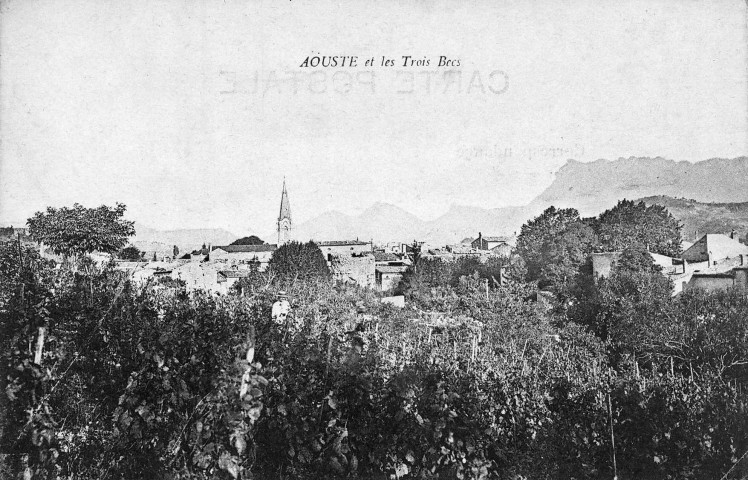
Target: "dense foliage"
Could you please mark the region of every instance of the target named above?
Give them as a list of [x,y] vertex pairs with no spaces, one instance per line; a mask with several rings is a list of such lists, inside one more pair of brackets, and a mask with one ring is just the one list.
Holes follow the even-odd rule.
[[266,242],[254,235],[252,235],[248,237],[242,237],[232,242],[231,245],[262,245]]
[[278,247],[273,253],[269,263],[270,267],[274,273],[282,277],[300,279],[320,278],[329,277],[330,271],[323,253],[317,245],[312,241],[304,243],[292,241]]
[[[268,272],[255,271],[227,296],[187,293],[182,282],[154,282],[137,288],[125,273],[103,267],[56,268],[31,249],[12,243],[0,246],[0,388],[0,476],[60,479],[139,478],[203,479],[242,478],[599,479],[667,479],[744,478],[748,433],[748,297],[737,291],[715,294],[688,292],[672,298],[667,283],[641,245],[626,247],[610,277],[595,282],[585,272],[589,266],[582,258],[562,309],[543,302],[536,282],[526,282],[522,258],[488,262],[419,260],[404,286],[408,307],[402,310],[381,302],[377,292],[349,285],[336,285],[324,273],[305,275],[298,266],[278,274],[280,256]],[[270,309],[280,288],[289,291],[293,308],[283,327],[271,321]]]
[[72,208],[66,207],[58,208],[48,207],[46,212],[37,212],[27,222],[29,235],[36,241],[43,242],[51,248],[57,254],[72,257],[96,251],[107,253],[115,253],[126,245],[128,237],[134,235],[134,222],[122,219],[127,207],[119,203],[114,207],[102,206],[95,208],[86,208],[76,203]]
[[537,282],[540,288],[549,288],[563,299],[568,298],[576,287],[577,277],[592,252],[620,252],[628,248],[637,247],[654,253],[676,257],[682,252],[681,226],[664,207],[656,205],[648,206],[641,202],[621,200],[616,206],[602,213],[597,218],[581,219],[575,209],[557,209],[551,206],[540,215],[524,224],[518,237],[516,252],[527,265],[527,280]]
[[[568,226],[581,221],[577,210],[572,208],[566,209],[557,209],[551,206],[540,215],[524,224],[517,239],[516,253],[526,262],[528,279],[533,280],[540,278],[544,267],[548,262],[545,257],[549,254],[545,249],[554,244],[557,237],[566,230]],[[556,246],[556,248],[564,248]]]
[[596,230],[602,246],[605,251],[619,251],[631,245],[638,244],[648,248],[652,252],[673,257],[677,256],[682,252],[681,225],[668,211],[665,207],[658,205],[647,205],[640,201],[620,200],[616,206],[600,214],[595,223]]
[[120,250],[117,255],[118,258],[123,260],[136,261],[141,260],[145,254],[136,247],[132,245],[128,245]]

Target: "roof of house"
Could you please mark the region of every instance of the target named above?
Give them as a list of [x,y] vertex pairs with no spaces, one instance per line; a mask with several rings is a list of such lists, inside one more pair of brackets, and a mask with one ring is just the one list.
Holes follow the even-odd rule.
[[698,277],[701,278],[734,278],[734,274],[731,272],[712,273],[708,272],[693,272],[692,278]]
[[340,241],[324,241],[316,242],[318,246],[338,246],[359,245],[367,245],[371,242],[365,242],[357,240],[344,240]]
[[217,273],[226,278],[244,278],[249,276],[251,272],[247,270],[222,270]]
[[748,254],[748,246],[741,244],[738,240],[729,238],[729,237],[723,234],[706,234],[687,250],[683,254],[694,248],[700,248],[699,245],[706,242],[707,251],[716,259],[720,259],[737,256],[743,254]]
[[392,253],[382,252],[373,252],[374,256],[376,262],[386,262],[399,261],[400,259],[398,256]]
[[403,265],[404,266],[395,266],[385,265],[383,266],[376,266],[375,268],[377,272],[382,273],[402,273],[406,271],[408,267]]
[[271,252],[277,250],[277,245],[273,244],[263,244],[261,245],[231,245],[214,247],[213,250],[219,249],[224,251],[228,253],[246,253],[267,252]]

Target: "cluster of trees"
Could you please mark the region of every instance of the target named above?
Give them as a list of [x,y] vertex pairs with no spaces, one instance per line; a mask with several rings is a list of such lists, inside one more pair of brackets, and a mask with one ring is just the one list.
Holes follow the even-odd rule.
[[682,253],[681,225],[664,207],[626,200],[622,200],[614,207],[593,218],[581,218],[577,210],[572,208],[560,209],[549,207],[542,214],[523,225],[517,240],[517,253],[525,262],[527,269],[526,281],[537,281],[541,289],[547,287],[562,296],[566,296],[580,268],[586,263],[593,252],[619,252],[629,248],[642,248],[658,254],[675,257]]
[[[403,310],[381,303],[375,291],[333,283],[316,245],[292,243],[278,249],[260,282],[222,297],[187,293],[178,282],[135,288],[126,276],[108,266],[87,269],[54,268],[32,249],[0,246],[0,314],[1,342],[0,477],[25,473],[30,478],[172,478],[177,479],[242,478],[577,478],[739,478],[747,473],[740,458],[747,449],[748,300],[744,294],[689,292],[672,299],[644,246],[626,248],[610,278],[586,283],[583,259],[567,289],[567,308],[547,309],[538,300],[539,273],[530,273],[531,257],[492,263],[418,261],[403,288],[411,306]],[[293,299],[292,321],[280,327],[271,320],[270,309],[278,289],[288,290]],[[575,216],[566,213],[547,223],[558,238],[575,231],[558,225]]]

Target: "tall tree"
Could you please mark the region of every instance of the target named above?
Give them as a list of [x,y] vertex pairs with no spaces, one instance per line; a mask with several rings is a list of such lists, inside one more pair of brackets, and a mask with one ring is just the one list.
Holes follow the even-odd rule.
[[542,262],[538,278],[540,287],[550,286],[558,294],[565,296],[571,283],[578,273],[580,267],[585,262],[597,243],[597,237],[593,229],[586,222],[579,220],[567,224],[565,228],[554,236],[546,239],[541,248],[540,257]]
[[669,279],[661,273],[661,268],[653,262],[651,255],[643,246],[636,244],[624,249],[609,277],[592,280],[591,272],[584,278],[590,281],[576,283],[578,287],[572,306],[569,310],[569,318],[576,322],[587,326],[602,339],[607,341],[611,350],[616,356],[642,353],[644,346],[655,338],[660,338],[663,330],[667,325],[672,302],[671,297],[672,285]]
[[551,206],[540,215],[524,224],[518,237],[516,251],[523,259],[526,265],[528,280],[537,280],[541,276],[544,263],[544,246],[552,243],[558,235],[566,229],[569,224],[580,221],[578,210],[572,208],[564,209],[557,209]]
[[655,253],[675,257],[682,253],[681,239],[681,225],[669,212],[665,207],[658,205],[647,206],[644,202],[636,202],[623,199],[616,206],[600,214],[595,225],[602,249],[606,251],[621,251],[630,246],[636,244],[641,245]]
[[273,252],[269,265],[273,272],[279,275],[299,278],[328,277],[330,273],[327,263],[323,254],[319,247],[313,242],[303,243],[292,241],[281,246]]
[[119,202],[114,208],[103,205],[96,208],[86,208],[77,203],[71,208],[66,207],[58,208],[48,207],[46,212],[36,212],[27,222],[29,234],[33,240],[46,243],[57,254],[67,257],[75,257],[96,251],[107,253],[115,253],[127,244],[127,238],[135,234],[134,222],[122,219],[127,207]]

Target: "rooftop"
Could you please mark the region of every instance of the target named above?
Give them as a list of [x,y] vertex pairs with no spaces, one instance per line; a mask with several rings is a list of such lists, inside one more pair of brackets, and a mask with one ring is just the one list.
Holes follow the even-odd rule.
[[236,245],[218,246],[213,248],[213,250],[219,249],[227,252],[228,253],[244,253],[267,252],[271,252],[277,250],[277,245],[273,244],[264,244],[260,245]]
[[360,245],[367,245],[371,242],[365,242],[357,240],[343,240],[339,241],[324,241],[316,242],[318,246],[339,246]]
[[247,270],[222,270],[217,273],[226,278],[244,278],[249,276],[251,272]]
[[393,266],[386,265],[382,266],[376,266],[376,271],[380,273],[402,273],[406,271],[408,267],[403,265],[404,266]]

